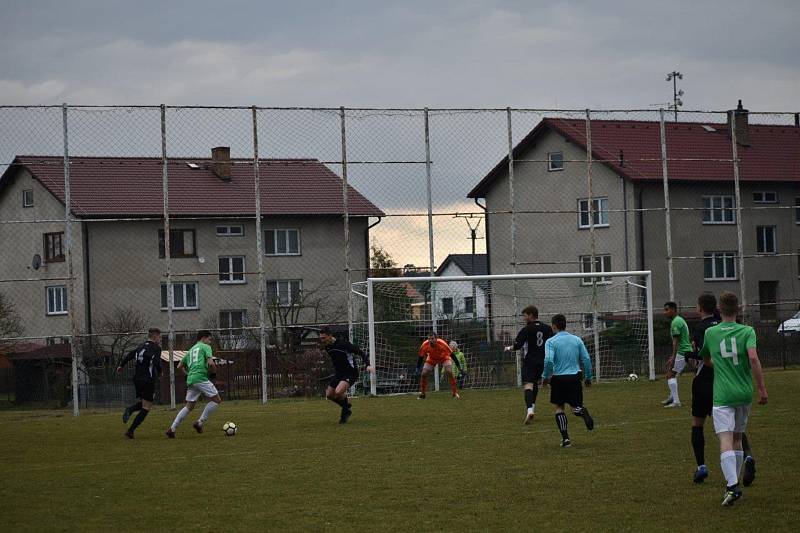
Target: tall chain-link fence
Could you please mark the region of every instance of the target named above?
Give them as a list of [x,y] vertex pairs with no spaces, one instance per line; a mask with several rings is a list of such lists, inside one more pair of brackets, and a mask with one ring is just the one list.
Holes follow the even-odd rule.
[[[320,325],[331,325],[347,336],[361,317],[354,312],[355,285],[369,277],[651,270],[657,320],[664,301],[674,300],[690,322],[699,318],[695,306],[698,294],[734,290],[743,304],[742,319],[758,328],[761,357],[769,367],[800,362],[800,115],[748,111],[740,106],[724,111],[481,109],[375,109],[154,106],[0,106],[0,402],[53,406],[115,405],[131,400],[130,367],[118,375],[117,365],[155,326],[162,331],[164,373],[157,401],[174,406],[184,392],[175,365],[201,328],[213,331],[220,389],[229,397],[259,399],[320,393],[332,368],[316,341]],[[430,299],[410,285],[404,297],[436,320],[491,320],[491,309],[476,287],[452,298]],[[479,347],[498,365],[513,364],[498,340]],[[670,339],[656,322],[656,360],[665,360]]]

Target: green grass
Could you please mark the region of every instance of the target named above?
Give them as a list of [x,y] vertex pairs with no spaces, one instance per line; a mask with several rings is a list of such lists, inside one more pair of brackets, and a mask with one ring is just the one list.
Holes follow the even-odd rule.
[[[547,391],[540,394],[535,424],[523,427],[524,407],[521,390],[465,391],[460,402],[441,392],[418,402],[413,396],[355,399],[351,423],[338,425],[338,407],[322,400],[275,401],[265,407],[253,402],[224,402],[200,436],[191,429],[192,416],[180,429],[176,441],[162,435],[175,414],[163,408],[153,412],[137,432],[135,441],[125,440],[119,411],[90,411],[75,419],[66,411],[0,411],[2,529],[9,531],[138,531],[167,529],[200,531],[329,530],[463,531],[468,530],[704,531],[758,528],[762,531],[800,530],[798,428],[795,404],[800,370],[767,372],[770,405],[754,407],[748,431],[758,462],[757,480],[733,508],[720,508],[723,486],[716,438],[707,422],[707,462],[712,474],[704,486],[691,483],[694,464],[690,441],[690,377],[680,379],[683,408],[670,411],[659,406],[667,391],[664,381],[602,384],[586,391],[586,403],[598,421],[594,432],[588,434],[579,418],[569,417],[573,448],[561,450]],[[220,427],[228,419],[239,424],[239,435],[225,438]]]

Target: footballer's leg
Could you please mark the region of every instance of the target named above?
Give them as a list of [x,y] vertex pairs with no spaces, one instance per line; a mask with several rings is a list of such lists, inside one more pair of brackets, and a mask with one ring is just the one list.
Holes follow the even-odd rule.
[[562,438],[561,447],[567,448],[571,446],[571,444],[568,433],[568,423],[566,415],[564,411],[564,404],[561,404],[556,407],[556,413],[555,417],[557,426]]
[[672,388],[670,384],[675,377],[673,369],[675,358],[670,357],[666,364],[666,376],[668,389],[670,393],[667,399],[661,402],[663,406],[671,405],[674,400],[672,392]]
[[348,400],[347,395],[350,385],[349,381],[343,380],[338,383],[334,393],[338,404],[342,406],[339,422],[343,424],[346,423],[352,414],[351,405]]
[[417,399],[425,399],[427,390],[428,380],[428,376],[432,373],[433,369],[433,365],[426,361],[423,367],[420,379],[420,393]]
[[215,386],[210,381],[205,385],[206,389],[205,394],[208,401],[199,418],[193,425],[194,429],[199,433],[203,433],[203,426],[208,419],[223,401]]
[[452,371],[452,361],[448,359],[443,362],[443,367],[448,378],[450,384],[452,396],[457,399],[460,398],[455,378]]
[[741,497],[741,492],[738,487],[738,474],[736,462],[736,455],[734,450],[735,408],[722,406],[713,408],[713,414],[714,424],[720,444],[720,466],[726,481],[726,489],[722,503],[723,507],[733,505],[735,501]]
[[526,406],[526,416],[524,422],[525,425],[531,424],[534,420],[535,414],[535,400],[534,383],[525,382],[523,385],[525,402]]
[[744,470],[742,476],[742,482],[745,487],[750,486],[754,480],[756,475],[755,460],[750,447],[749,442],[745,433],[741,433],[741,437],[742,449],[744,453]]
[[697,467],[693,477],[694,483],[702,484],[708,476],[708,470],[705,461],[704,450],[705,446],[704,429],[704,425],[705,417],[693,416],[692,425],[691,442],[696,461]]
[[[199,394],[196,394],[191,387],[187,393],[187,400],[185,405],[177,414],[171,426],[166,432],[167,438],[175,438],[175,433],[178,427],[194,408],[196,403],[197,398],[199,398]],[[190,400],[189,398],[195,398]]]

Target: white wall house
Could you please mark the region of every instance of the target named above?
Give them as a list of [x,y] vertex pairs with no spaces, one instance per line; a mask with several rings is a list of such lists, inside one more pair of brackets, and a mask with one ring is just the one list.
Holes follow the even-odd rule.
[[[486,300],[486,282],[458,281],[436,283],[432,289],[437,318],[483,318],[487,317]],[[435,272],[436,277],[449,276],[482,275],[487,274],[486,254],[450,254]]]

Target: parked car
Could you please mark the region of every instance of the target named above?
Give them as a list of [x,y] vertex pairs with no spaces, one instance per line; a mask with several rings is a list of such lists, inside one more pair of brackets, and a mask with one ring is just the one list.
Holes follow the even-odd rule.
[[777,330],[778,333],[800,332],[800,310],[794,315],[785,321],[781,323]]

